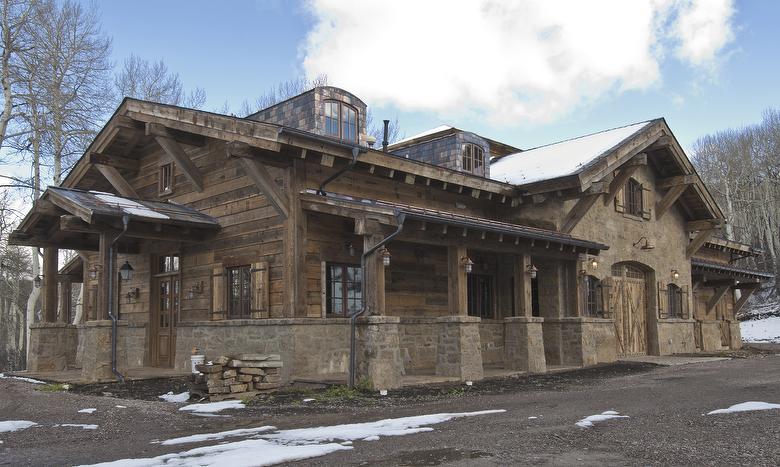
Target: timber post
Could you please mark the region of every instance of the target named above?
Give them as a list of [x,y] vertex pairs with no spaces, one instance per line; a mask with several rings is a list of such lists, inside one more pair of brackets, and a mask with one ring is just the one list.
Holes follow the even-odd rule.
[[43,322],[53,323],[57,321],[58,295],[58,249],[49,247],[43,249],[43,276],[42,281],[43,303]]

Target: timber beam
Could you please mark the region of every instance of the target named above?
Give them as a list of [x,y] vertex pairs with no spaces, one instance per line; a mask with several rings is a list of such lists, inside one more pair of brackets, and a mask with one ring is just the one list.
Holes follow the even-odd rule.
[[742,289],[741,295],[739,299],[735,304],[733,308],[733,314],[735,318],[738,312],[739,313],[744,306],[755,291],[759,289],[758,284],[753,287]]
[[[128,226],[124,236],[149,240],[157,240],[168,241],[174,238],[179,242],[188,243],[198,243],[207,239],[212,232],[158,224],[150,225],[131,222]],[[60,216],[59,230],[66,232],[72,232],[94,234],[107,233],[115,235],[119,234],[123,230],[117,225],[113,225],[101,223],[91,224],[84,222],[79,216],[67,215]]]
[[662,189],[667,189],[678,186],[683,185],[687,186],[696,183],[697,178],[694,174],[685,175],[669,177],[658,180],[655,187]]
[[90,164],[110,166],[116,168],[116,169],[127,170],[134,172],[138,172],[140,164],[138,160],[125,157],[92,152],[88,153],[88,160]]
[[732,286],[736,284],[736,281],[730,281],[732,282],[722,285],[715,289],[715,293],[711,298],[706,305],[706,313],[709,314],[721,300],[732,288]]
[[204,188],[202,175],[185,151],[164,126],[156,123],[146,123],[146,134],[154,137],[155,140],[169,157],[173,159],[189,181],[191,182],[198,192],[202,192]]
[[700,230],[696,235],[691,241],[686,248],[686,257],[689,258],[695,254],[712,236],[714,232],[714,229],[709,229],[707,230]]
[[669,189],[662,199],[656,203],[656,218],[660,220],[663,216],[689,186],[688,184],[679,184],[669,188]]
[[122,196],[128,198],[139,198],[139,196],[132,186],[121,174],[114,166],[101,164],[96,166],[97,170],[107,179],[114,189]]
[[690,221],[686,223],[686,229],[688,232],[692,232],[704,230],[717,229],[722,227],[723,222],[719,219],[706,219],[704,220]]
[[232,142],[227,145],[228,156],[232,157],[236,157],[240,160],[248,175],[253,181],[262,194],[265,196],[280,216],[286,219],[289,217],[290,209],[289,203],[286,196],[282,192],[274,179],[263,164],[255,158],[251,156],[251,151],[246,143],[236,142]]
[[562,223],[560,232],[569,234],[583,218],[601,195],[602,194],[607,192],[608,188],[604,182],[599,182],[593,184],[586,194],[580,198],[567,214]]

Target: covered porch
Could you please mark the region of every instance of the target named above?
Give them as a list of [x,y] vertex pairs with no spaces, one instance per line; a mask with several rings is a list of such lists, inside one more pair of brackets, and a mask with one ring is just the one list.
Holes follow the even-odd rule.
[[[366,311],[358,320],[358,374],[370,379],[376,387],[389,388],[420,381],[473,380],[526,372],[546,372],[548,367],[583,366],[597,346],[582,329],[590,325],[584,311],[586,297],[583,271],[597,263],[596,257],[605,246],[556,232],[469,216],[387,202],[328,194],[327,198],[310,193],[301,195],[302,207],[307,213],[310,296],[318,292],[322,318],[334,317],[343,300],[357,299]],[[361,254],[379,244],[383,247],[365,260],[366,282],[334,294],[331,268],[343,264],[359,265]],[[357,305],[354,310],[346,308],[344,317],[360,309]],[[555,324],[548,330],[543,326],[548,319]]]
[[[11,244],[42,248],[43,264],[41,277],[36,281],[42,289],[42,320],[30,325],[30,343],[28,355],[28,374],[47,379],[63,378],[72,381],[94,381],[115,380],[117,372],[130,374],[131,378],[156,373],[149,356],[150,337],[158,324],[149,318],[152,300],[150,276],[143,260],[162,246],[177,248],[183,243],[199,243],[211,237],[219,228],[219,224],[213,219],[189,208],[169,203],[135,200],[106,193],[49,187],[9,238]],[[74,250],[79,254],[58,271],[60,249]],[[81,313],[77,314],[73,305],[73,284],[82,283]],[[137,313],[145,319],[122,319],[127,306],[145,308]]]

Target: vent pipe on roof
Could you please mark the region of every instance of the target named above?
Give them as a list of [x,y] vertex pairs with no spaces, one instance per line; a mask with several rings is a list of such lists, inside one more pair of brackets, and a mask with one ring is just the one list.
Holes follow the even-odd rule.
[[387,152],[388,142],[389,124],[389,120],[385,119],[384,121],[383,119],[384,126],[383,139],[382,144],[383,148],[383,152]]

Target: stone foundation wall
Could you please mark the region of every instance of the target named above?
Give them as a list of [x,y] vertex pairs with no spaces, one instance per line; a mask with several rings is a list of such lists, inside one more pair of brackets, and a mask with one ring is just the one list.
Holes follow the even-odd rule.
[[730,328],[730,348],[733,350],[737,350],[741,349],[742,345],[741,332],[739,322],[735,320],[729,322]]
[[543,335],[544,354],[547,365],[561,365],[563,360],[562,356],[561,341],[561,324],[559,320],[554,318],[544,318],[544,321],[542,325]]
[[600,363],[607,363],[617,361],[617,344],[613,320],[594,318],[581,318],[583,330],[582,335],[582,352],[583,366],[594,365]]
[[483,365],[503,366],[504,362],[505,343],[504,328],[504,321],[483,320],[479,323],[480,345]]
[[302,377],[315,375],[336,374],[344,374],[348,372],[349,349],[349,320],[334,318],[327,319],[309,318],[295,319],[233,320],[180,323],[177,327],[176,354],[176,368],[189,370],[191,349],[196,346],[208,359],[216,356],[249,353],[280,354],[283,362],[282,379],[288,383],[293,375]]
[[76,331],[75,326],[62,323],[41,323],[33,323],[30,327],[30,346],[29,359],[27,363],[27,369],[31,371],[60,371],[68,368],[68,364],[75,361],[76,347],[74,346]]
[[402,378],[405,373],[403,361],[401,357],[398,326],[401,318],[389,316],[371,316],[358,319],[356,338],[357,343],[356,366],[356,384],[365,378],[373,389],[393,389],[401,387],[403,383]]
[[545,318],[543,325],[545,355],[548,365],[581,366],[587,366],[605,362],[611,362],[617,359],[613,320],[589,317],[568,317],[566,318]]
[[401,318],[398,328],[399,332],[399,340],[401,348],[401,355],[404,363],[404,367],[407,372],[414,371],[424,371],[428,370],[432,372],[435,370],[438,338],[438,326],[436,322],[436,318]]
[[[694,332],[694,321],[683,319],[664,319],[658,321],[657,325],[658,335],[658,346],[660,355],[669,355],[679,353],[692,353],[696,351]],[[706,343],[709,339],[707,333],[706,326],[702,326],[706,351]],[[717,326],[717,339],[711,342],[717,342],[720,349],[720,328]]]
[[[102,381],[116,379],[111,370],[111,336],[112,328],[110,320],[101,320],[97,321],[89,321],[78,326],[78,357],[81,364],[81,372],[82,378],[88,381]],[[120,373],[130,368],[143,367],[147,359],[147,333],[145,324],[136,324],[119,321],[117,332],[117,368]]]

